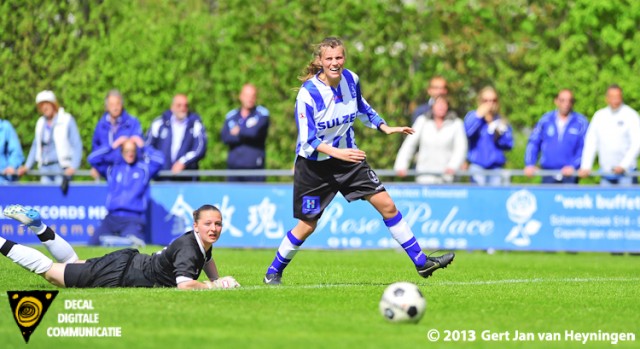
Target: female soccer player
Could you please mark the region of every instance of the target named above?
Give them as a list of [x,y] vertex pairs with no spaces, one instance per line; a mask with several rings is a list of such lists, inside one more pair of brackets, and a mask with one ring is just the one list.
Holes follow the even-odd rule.
[[425,256],[411,230],[373,170],[367,165],[365,152],[357,148],[354,136],[353,123],[357,117],[368,127],[375,128],[387,134],[399,133],[413,134],[414,130],[409,127],[389,127],[362,96],[358,75],[344,68],[346,53],[343,43],[338,38],[330,37],[323,40],[314,51],[314,58],[305,70],[305,75],[300,78],[303,84],[299,91],[296,102],[295,115],[298,127],[297,155],[294,174],[294,216],[299,222],[284,238],[263,280],[264,284],[279,285],[281,281],[283,271],[305,240],[313,233],[324,210],[339,191],[349,201],[361,199],[368,200],[381,215],[392,236],[404,249],[415,265],[421,277],[428,277],[436,270],[450,264],[454,257],[453,253],[434,258]]
[[[0,253],[26,269],[41,276],[54,285],[61,287],[91,288],[98,287],[176,287],[180,289],[200,289],[240,287],[235,279],[229,276],[220,278],[214,261],[211,255],[212,246],[220,236],[222,228],[221,212],[214,206],[204,205],[193,212],[194,223],[193,230],[176,239],[164,249],[152,255],[140,254],[136,249],[122,249],[98,258],[79,260],[77,255],[69,243],[42,222],[39,212],[33,209],[27,209],[19,205],[12,205],[4,209],[4,215],[24,224],[35,233],[57,262],[55,263],[39,251],[0,237]],[[204,282],[196,281],[203,269],[209,280]]]

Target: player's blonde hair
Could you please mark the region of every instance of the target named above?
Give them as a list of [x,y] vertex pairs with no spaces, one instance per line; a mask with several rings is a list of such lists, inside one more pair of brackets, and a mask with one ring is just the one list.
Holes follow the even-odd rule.
[[303,70],[303,75],[299,76],[298,79],[303,82],[309,79],[315,75],[322,70],[321,59],[322,54],[326,48],[331,48],[342,47],[344,56],[346,56],[346,50],[342,42],[339,38],[335,37],[327,37],[318,44],[314,45],[313,58],[309,63]]

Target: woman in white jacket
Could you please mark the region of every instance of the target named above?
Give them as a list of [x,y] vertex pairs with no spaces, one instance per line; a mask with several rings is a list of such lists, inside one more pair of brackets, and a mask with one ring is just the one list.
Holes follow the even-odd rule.
[[434,184],[451,183],[455,172],[460,169],[466,157],[468,145],[463,122],[457,116],[454,111],[449,111],[449,106],[446,97],[442,96],[436,98],[431,111],[418,117],[412,127],[416,133],[407,137],[400,148],[393,168],[400,177],[404,177],[417,150],[416,169],[418,173],[429,173],[416,176],[416,182],[423,184]]

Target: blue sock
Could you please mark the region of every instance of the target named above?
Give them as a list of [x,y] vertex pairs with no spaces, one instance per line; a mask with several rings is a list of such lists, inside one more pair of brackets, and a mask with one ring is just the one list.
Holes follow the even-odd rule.
[[425,265],[427,261],[427,259],[406,221],[403,219],[402,215],[399,211],[397,215],[389,219],[385,219],[384,222],[393,237],[402,247],[415,265],[417,267],[421,267]]
[[297,238],[289,231],[288,231],[286,236],[284,237],[273,261],[267,270],[267,274],[282,273],[283,271],[295,255],[298,250],[304,241]]

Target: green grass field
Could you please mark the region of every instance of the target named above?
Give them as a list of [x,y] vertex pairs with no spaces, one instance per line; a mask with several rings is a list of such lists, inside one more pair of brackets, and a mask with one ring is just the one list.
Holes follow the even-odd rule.
[[[306,348],[610,348],[638,348],[640,340],[613,344],[609,341],[591,342],[569,341],[564,338],[565,331],[633,333],[640,337],[640,257],[603,254],[501,253],[490,255],[480,252],[459,252],[453,265],[426,280],[419,278],[404,253],[391,250],[379,251],[301,251],[286,272],[283,287],[268,287],[261,284],[261,278],[273,255],[273,250],[222,249],[213,251],[222,274],[232,274],[244,287],[235,290],[183,291],[172,289],[62,289],[26,346],[12,316],[5,291],[52,289],[44,280],[1,258],[0,331],[1,348]],[[378,301],[386,285],[396,281],[410,281],[418,284],[428,300],[426,315],[418,325],[387,323],[378,312]],[[59,313],[99,313],[99,324],[90,326],[121,327],[122,338],[64,338],[47,336],[48,328],[78,326],[73,324],[58,324]],[[536,333],[559,332],[564,337],[559,341],[499,342],[482,339],[483,330],[497,333],[509,331],[511,338],[515,331]],[[65,299],[91,300],[94,311],[64,310]],[[96,248],[76,248],[81,258],[97,256],[110,250]],[[435,343],[428,341],[428,332],[436,329],[442,337]],[[443,341],[449,330],[451,341]],[[157,248],[149,247],[143,252],[153,252]]]

